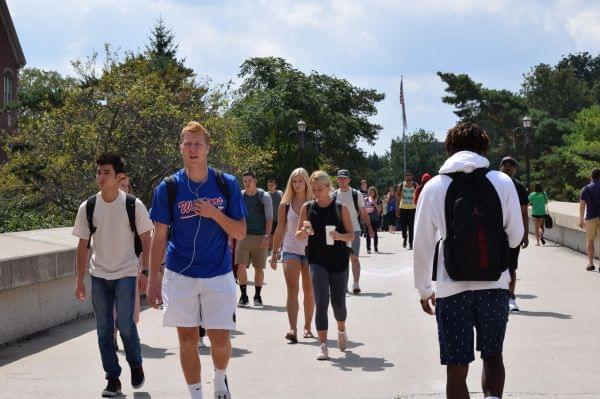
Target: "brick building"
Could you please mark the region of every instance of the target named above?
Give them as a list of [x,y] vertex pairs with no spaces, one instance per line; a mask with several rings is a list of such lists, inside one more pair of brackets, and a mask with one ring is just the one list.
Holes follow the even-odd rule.
[[[18,81],[18,74],[20,69],[25,65],[26,61],[7,5],[6,0],[0,0],[0,106],[1,108],[6,104],[17,99]],[[2,137],[12,131],[16,126],[16,121],[14,116],[9,112],[5,111],[0,114],[0,143],[3,143]],[[0,162],[5,161],[6,156],[0,147]]]

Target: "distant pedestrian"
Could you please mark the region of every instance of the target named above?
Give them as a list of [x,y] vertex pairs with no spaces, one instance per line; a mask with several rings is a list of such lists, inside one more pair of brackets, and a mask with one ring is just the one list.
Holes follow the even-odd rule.
[[[373,232],[373,239],[374,249],[377,254],[379,252],[378,245],[378,230],[381,223],[381,219],[382,203],[378,196],[377,189],[373,186],[368,189],[368,196],[365,201],[365,209],[369,217],[369,221],[371,225]],[[371,252],[371,236],[367,234],[366,241],[367,249],[367,253],[370,254]]]
[[283,252],[282,256],[284,274],[287,290],[286,308],[290,326],[290,330],[284,338],[295,344],[298,340],[297,325],[299,306],[298,300],[300,275],[302,279],[302,287],[304,299],[304,325],[303,338],[314,338],[311,327],[314,311],[314,293],[308,265],[308,258],[305,251],[307,240],[296,238],[296,234],[300,212],[305,202],[313,199],[312,191],[309,182],[309,177],[305,169],[297,168],[291,173],[278,210],[280,222],[275,232],[274,243],[274,250],[270,262],[272,269],[276,270],[280,247]]
[[[135,301],[134,308],[133,319],[136,325],[138,325],[141,308],[140,297],[139,280],[136,284]],[[132,188],[130,178],[125,174],[119,181],[119,189],[127,194],[132,194]],[[113,315],[115,322],[114,336],[115,348],[117,350],[119,350],[117,342],[118,328],[118,320],[117,316],[116,303],[113,309]],[[142,273],[147,277],[148,275],[148,270],[141,270],[141,255],[137,257],[139,260],[138,267],[138,271]]]
[[422,190],[426,183],[430,180],[432,176],[428,173],[424,173],[421,177],[421,184],[416,188],[414,202],[416,206],[418,203],[418,199]]
[[500,170],[510,176],[516,188],[521,209],[521,214],[523,222],[524,232],[523,238],[520,246],[509,249],[509,253],[508,266],[511,277],[509,285],[510,296],[509,303],[509,311],[520,311],[516,301],[515,288],[516,290],[516,271],[518,267],[518,261],[520,250],[521,248],[526,249],[529,243],[529,227],[528,206],[529,202],[528,198],[527,191],[523,184],[514,178],[517,167],[517,163],[515,159],[509,156],[505,156],[501,161]]
[[[83,301],[87,296],[84,282],[85,270],[89,260],[89,269],[91,276],[91,294],[101,359],[108,385],[102,392],[102,397],[115,397],[121,395],[120,375],[122,370],[118,361],[114,336],[115,322],[112,310],[115,306],[119,330],[131,372],[131,383],[134,388],[140,388],[145,380],[139,335],[134,319],[136,288],[139,280],[140,291],[146,291],[147,275],[143,272],[148,270],[150,247],[150,233],[153,227],[145,206],[140,200],[127,194],[119,189],[119,182],[125,174],[124,164],[117,154],[103,154],[96,159],[96,180],[100,192],[89,198],[80,205],[72,233],[79,238],[76,256],[76,299]],[[141,266],[136,251],[136,234],[139,238],[142,252]],[[92,254],[89,258],[90,241]]]
[[246,291],[248,279],[246,269],[251,263],[254,269],[254,282],[255,292],[253,300],[254,306],[259,307],[263,306],[261,293],[264,280],[264,270],[266,266],[273,216],[271,196],[262,189],[257,187],[257,179],[254,171],[245,171],[243,175],[244,190],[242,190],[242,196],[248,213],[246,237],[237,243],[235,257],[238,267],[237,276],[241,294],[237,306],[243,307],[249,305],[249,299]]
[[543,245],[545,244],[544,233],[544,222],[546,217],[547,211],[548,197],[545,191],[544,193],[541,183],[535,184],[534,192],[530,194],[528,198],[530,203],[532,207],[532,218],[534,218],[535,224],[536,246],[540,246],[540,240]]
[[[361,220],[365,228],[366,233],[373,238],[374,234],[369,218],[364,208],[364,201],[361,192],[349,186],[351,181],[350,172],[345,169],[340,169],[337,173],[337,180],[340,187],[333,192],[334,199],[346,205],[350,213],[353,227],[355,234],[351,247],[350,259],[352,266],[352,273],[353,279],[352,292],[355,294],[361,294],[360,279],[361,266],[359,258],[360,251],[361,231]],[[366,184],[366,180],[362,181]]]
[[364,199],[365,201],[368,196],[368,183],[366,179],[362,179],[360,183],[360,190],[359,190],[363,197],[363,201]]
[[415,220],[416,205],[414,201],[416,190],[418,186],[413,180],[413,175],[411,171],[406,171],[403,182],[399,184],[396,195],[399,202],[397,213],[400,219],[400,223],[402,230],[403,244],[403,248],[406,248],[408,242],[409,249],[413,250],[414,219]]
[[579,226],[585,229],[586,235],[586,250],[588,257],[588,265],[585,270],[591,271],[595,270],[594,261],[594,240],[600,236],[600,168],[593,168],[591,175],[591,182],[582,189],[580,197]]
[[273,246],[273,240],[274,236],[278,223],[278,212],[279,206],[281,202],[283,193],[277,189],[277,181],[272,178],[267,181],[267,189],[272,201],[273,216],[272,227],[270,232],[269,249],[269,256],[274,249]]
[[[505,254],[509,247],[517,247],[523,239],[523,224],[517,194],[511,179],[501,172],[488,170],[489,162],[484,156],[489,148],[489,137],[483,129],[472,123],[462,123],[448,131],[445,142],[448,157],[437,176],[431,179],[422,191],[418,204],[415,227],[414,278],[423,311],[436,316],[441,362],[447,369],[446,395],[448,399],[469,399],[467,383],[469,364],[474,361],[474,343],[476,330],[476,349],[481,352],[483,367],[481,380],[484,397],[488,399],[498,399],[502,397],[505,379],[503,356],[503,343],[508,319],[509,279]],[[436,282],[434,291],[433,278]]]
[[396,221],[397,199],[395,190],[393,187],[389,187],[387,195],[387,221],[389,232],[392,234],[394,234],[396,230]]
[[343,352],[346,348],[347,343],[346,322],[347,317],[346,300],[346,290],[348,279],[348,265],[350,250],[346,244],[352,242],[355,236],[349,210],[345,204],[335,201],[331,194],[331,182],[329,177],[324,171],[315,171],[310,177],[310,185],[316,200],[308,202],[302,207],[296,233],[297,239],[308,240],[307,252],[316,305],[316,314],[315,321],[320,345],[317,360],[325,360],[329,358],[329,352],[327,347],[328,311],[330,296],[334,316],[337,322],[338,334],[338,348]]

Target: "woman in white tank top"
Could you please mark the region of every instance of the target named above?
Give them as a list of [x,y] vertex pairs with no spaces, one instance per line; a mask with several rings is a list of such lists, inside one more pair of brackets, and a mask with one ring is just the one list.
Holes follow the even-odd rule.
[[297,343],[297,324],[299,308],[299,286],[300,276],[302,276],[302,287],[304,295],[304,314],[305,318],[303,338],[314,338],[311,327],[314,311],[314,296],[305,248],[308,240],[300,240],[295,237],[300,210],[305,202],[314,199],[309,183],[309,176],[304,168],[296,168],[290,175],[278,211],[278,218],[279,222],[273,240],[273,251],[270,263],[272,269],[276,271],[278,253],[281,247],[284,273],[287,289],[287,301],[286,305],[290,327],[290,331],[284,337],[292,343]]

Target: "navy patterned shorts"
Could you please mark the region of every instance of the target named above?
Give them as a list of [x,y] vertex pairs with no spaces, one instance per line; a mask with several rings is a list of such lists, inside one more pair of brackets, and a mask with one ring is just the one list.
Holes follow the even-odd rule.
[[477,333],[476,349],[481,352],[481,358],[487,358],[502,352],[509,310],[508,302],[509,298],[509,291],[502,289],[491,289],[487,290],[466,291],[448,297],[436,299],[436,318],[438,326],[438,333],[441,363],[445,365],[450,364],[467,364],[474,361],[473,343],[474,339],[474,327]]

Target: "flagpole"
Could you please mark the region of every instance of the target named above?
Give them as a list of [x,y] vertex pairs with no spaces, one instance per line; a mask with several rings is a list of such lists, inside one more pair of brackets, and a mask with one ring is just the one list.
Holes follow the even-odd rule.
[[407,169],[407,160],[406,137],[406,123],[405,102],[403,90],[403,77],[401,74],[400,95],[400,101],[402,109],[403,127],[403,162],[404,174],[406,173]]

